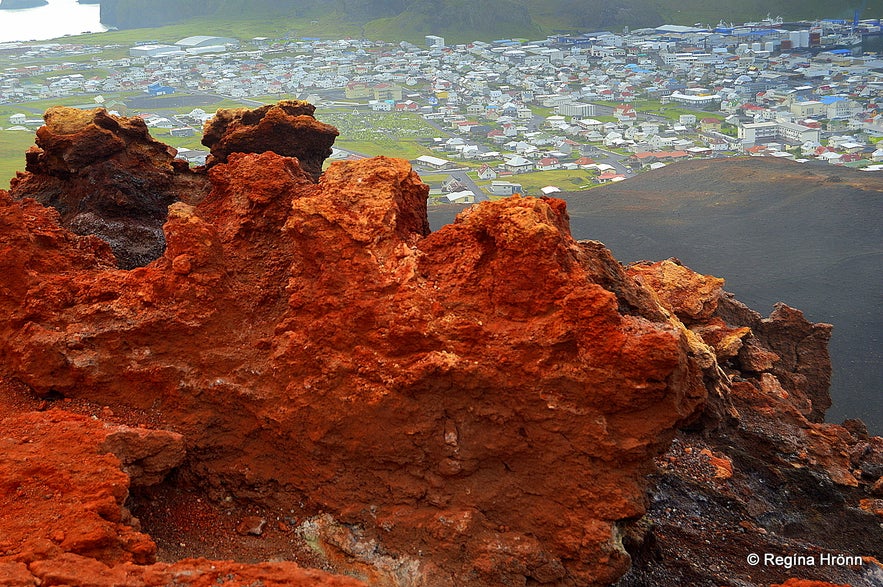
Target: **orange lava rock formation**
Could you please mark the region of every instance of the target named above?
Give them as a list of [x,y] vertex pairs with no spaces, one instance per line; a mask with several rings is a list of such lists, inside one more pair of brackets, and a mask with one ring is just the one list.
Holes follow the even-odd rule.
[[185,453],[181,435],[171,432],[113,425],[53,408],[49,411],[12,414],[1,419],[0,490],[0,584],[9,587],[64,585],[72,587],[138,587],[175,585],[196,587],[221,582],[232,587],[260,584],[268,586],[316,586],[357,587],[361,582],[316,571],[305,570],[293,563],[270,563],[246,565],[220,561],[186,560],[172,564],[156,562],[156,546],[149,536],[139,531],[139,523],[125,506],[131,484],[149,485],[159,482],[167,472],[181,464]]
[[[787,404],[788,435],[771,440],[771,451],[809,450],[786,464],[827,472],[836,483],[860,490],[852,468],[875,462],[875,445],[849,461],[854,439],[846,429],[817,422],[824,409],[825,363],[808,365],[824,354],[829,327],[805,323],[785,306],[766,321],[723,295],[719,279],[697,275],[673,261],[624,269],[600,243],[574,241],[563,201],[516,197],[477,205],[437,232],[430,232],[426,212],[427,187],[404,161],[382,157],[321,168],[337,130],[314,121],[312,105],[285,102],[255,111],[221,111],[205,131],[213,160],[193,172],[168,162],[169,184],[191,186],[166,202],[161,254],[141,268],[121,268],[102,239],[64,229],[65,214],[34,202],[76,201],[77,177],[90,177],[89,166],[132,165],[140,156],[148,178],[165,164],[150,140],[114,146],[141,127],[99,112],[88,116],[53,110],[29,170],[0,201],[0,392],[27,398],[0,402],[12,427],[0,431],[0,442],[19,451],[9,458],[35,482],[4,481],[14,492],[23,487],[18,507],[67,506],[96,514],[94,541],[76,542],[37,515],[39,546],[12,539],[0,548],[0,579],[73,585],[99,567],[121,585],[159,585],[175,576],[181,584],[207,584],[227,573],[239,583],[356,585],[359,581],[305,570],[291,562],[245,564],[195,559],[154,561],[153,544],[126,509],[126,488],[137,484],[148,505],[154,496],[194,490],[212,504],[249,503],[280,513],[271,525],[258,516],[245,518],[231,540],[264,541],[263,532],[295,533],[314,554],[311,563],[382,586],[610,585],[628,571],[631,559],[623,546],[650,544],[635,531],[647,508],[647,479],[680,429],[716,431],[733,422],[748,429]],[[740,479],[740,455],[707,439],[692,455],[713,484]],[[57,170],[79,135],[90,138],[96,158],[62,174]],[[82,463],[82,476],[102,482],[74,491],[60,483],[62,461]],[[78,406],[101,406],[94,421],[68,413]],[[38,469],[23,465],[50,451],[59,461]]]
[[298,158],[301,169],[317,181],[321,174],[323,162],[332,152],[331,147],[338,133],[335,127],[317,121],[314,117],[315,107],[305,101],[288,100],[251,110],[245,108],[220,110],[205,126],[202,143],[211,150],[207,166],[226,162],[230,153],[256,153],[271,152],[285,156]]
[[26,171],[12,180],[11,195],[16,199],[33,198],[60,211],[61,225],[79,235],[96,235],[109,244],[121,268],[129,269],[144,265],[160,256],[165,246],[162,229],[169,205],[181,199],[201,198],[208,186],[204,177],[190,172],[186,163],[175,159],[176,150],[151,138],[142,118],[122,118],[110,115],[102,108],[86,111],[63,107],[53,107],[46,111],[44,118],[46,124],[37,131],[36,146],[28,150]]

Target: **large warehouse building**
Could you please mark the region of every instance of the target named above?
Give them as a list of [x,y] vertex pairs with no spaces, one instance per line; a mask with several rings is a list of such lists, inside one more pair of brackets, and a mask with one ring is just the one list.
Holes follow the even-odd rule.
[[239,46],[239,40],[234,38],[225,37],[209,36],[200,35],[198,36],[193,36],[182,39],[174,44],[184,50],[203,48],[207,47],[233,45]]

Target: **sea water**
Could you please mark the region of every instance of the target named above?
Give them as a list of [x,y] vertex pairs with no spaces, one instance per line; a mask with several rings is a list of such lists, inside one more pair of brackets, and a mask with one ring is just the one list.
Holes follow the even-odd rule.
[[88,32],[100,32],[107,29],[100,22],[100,4],[80,4],[75,0],[48,0],[48,4],[34,8],[10,10],[0,10],[0,42],[39,40],[51,39],[68,35],[76,35]]

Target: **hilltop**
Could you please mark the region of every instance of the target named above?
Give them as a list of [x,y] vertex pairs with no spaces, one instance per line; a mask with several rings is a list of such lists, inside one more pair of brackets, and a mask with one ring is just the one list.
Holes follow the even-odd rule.
[[577,1],[573,0],[489,0],[481,2],[469,2],[462,0],[338,0],[331,2],[316,0],[258,0],[248,3],[226,0],[104,0],[101,4],[101,19],[103,24],[123,29],[165,25],[196,18],[224,18],[242,20],[273,18],[275,25],[320,20],[332,26],[336,23],[361,26],[363,34],[369,37],[414,40],[426,34],[442,35],[457,42],[473,40],[491,40],[503,37],[534,37],[555,32],[650,27],[667,23],[692,25],[697,22],[713,24],[722,19],[735,22],[758,20],[770,15],[791,19],[852,18],[854,10],[860,10],[860,17],[867,18],[879,16],[882,3],[850,0],[835,7],[820,0],[795,3],[784,0],[735,2],[710,4],[696,0],[676,1],[623,0],[614,4],[600,0]]

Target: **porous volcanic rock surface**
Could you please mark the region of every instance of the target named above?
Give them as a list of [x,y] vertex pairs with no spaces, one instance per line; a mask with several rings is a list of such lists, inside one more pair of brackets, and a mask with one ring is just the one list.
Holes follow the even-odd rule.
[[331,154],[333,142],[339,133],[335,127],[318,121],[314,118],[315,106],[305,101],[287,100],[254,109],[222,109],[205,124],[202,143],[211,149],[206,166],[226,162],[230,153],[256,153],[271,152],[290,157],[298,158],[301,169],[317,181],[321,174],[323,163]]
[[[693,514],[668,515],[691,500],[722,507],[706,525],[735,532],[745,541],[728,551],[734,557],[772,547],[785,528],[761,523],[768,503],[794,508],[812,539],[825,539],[814,514],[821,507],[840,519],[839,542],[862,536],[863,554],[878,553],[879,518],[873,493],[880,479],[881,442],[852,429],[821,423],[830,371],[826,347],[830,326],[809,323],[785,305],[765,320],[723,294],[721,280],[693,273],[674,260],[623,268],[599,242],[573,240],[562,200],[515,197],[470,208],[451,225],[430,233],[426,210],[427,187],[403,160],[383,158],[337,163],[319,173],[337,130],[320,125],[303,103],[282,103],[255,111],[221,112],[206,132],[214,160],[194,172],[170,163],[193,189],[177,193],[164,216],[162,254],[141,268],[122,269],[104,240],[64,229],[63,214],[15,191],[0,198],[0,407],[6,422],[0,438],[9,448],[15,507],[50,512],[34,516],[39,546],[22,539],[0,543],[0,584],[46,585],[301,584],[412,586],[610,585],[635,565],[626,584],[756,584],[800,575],[711,565],[709,534],[691,534]],[[154,152],[147,136],[116,152],[100,140],[117,141],[116,119],[98,111],[86,125],[80,115],[58,110],[49,120],[65,139],[41,144],[40,162],[61,159],[80,131],[100,153]],[[80,507],[95,525],[79,543],[57,528]],[[61,482],[65,461],[85,480],[78,491]],[[756,471],[784,480],[777,490],[754,487]],[[873,579],[876,566],[842,570],[852,582]],[[18,178],[40,200],[37,174]],[[811,479],[825,489],[786,494]],[[303,565],[354,575],[357,579],[302,569]],[[284,154],[267,146],[294,136]],[[678,553],[689,552],[699,563],[684,566]],[[721,582],[729,571],[740,572],[739,583]],[[53,452],[45,468],[30,465]]]
[[[72,587],[121,587],[229,585],[306,586],[320,585],[354,587],[364,584],[359,581],[302,568],[291,561],[250,565],[200,559],[184,560],[170,564],[156,562],[157,547],[151,537],[140,531],[140,523],[126,507],[130,485],[153,485],[184,460],[185,451],[182,435],[162,430],[108,424],[101,420],[59,409],[18,412],[5,403],[0,422],[0,529],[0,584],[9,587],[21,587],[61,585]],[[6,400],[15,392],[5,387]]]
[[65,107],[52,107],[44,115],[45,125],[38,129],[36,143],[26,154],[26,171],[12,179],[10,193],[14,199],[33,198],[60,211],[60,225],[79,235],[96,235],[110,245],[119,266],[126,269],[143,266],[162,255],[165,245],[162,229],[169,205],[178,200],[199,199],[207,192],[208,184],[203,175],[191,173],[185,161],[175,159],[176,150],[150,137],[146,124],[140,117],[124,118],[111,115],[102,108],[86,111]]

